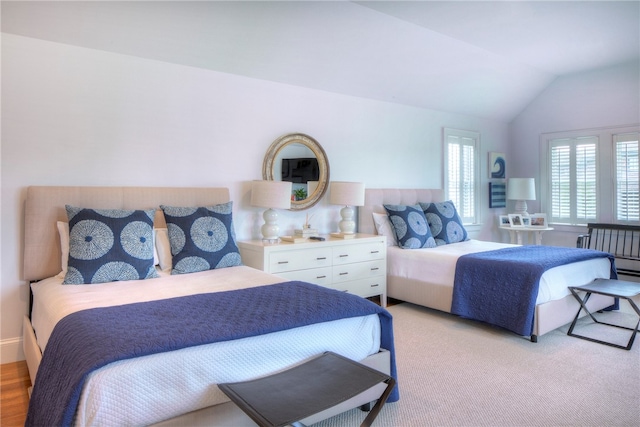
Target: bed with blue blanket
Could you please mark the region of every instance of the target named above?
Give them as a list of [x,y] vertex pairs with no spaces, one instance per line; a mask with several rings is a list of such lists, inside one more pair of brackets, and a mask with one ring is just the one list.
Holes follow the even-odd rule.
[[[520,247],[514,245],[471,239],[439,245],[433,248],[403,249],[397,245],[391,227],[386,227],[387,215],[384,204],[413,206],[423,204],[442,202],[444,197],[442,189],[365,189],[365,206],[359,207],[359,232],[386,235],[389,246],[387,250],[387,291],[389,297],[495,325],[536,341],[538,337],[571,322],[579,308],[577,301],[571,296],[568,287],[584,285],[598,278],[615,277],[615,268],[609,255],[605,253],[582,252],[576,248],[536,247],[532,246]],[[600,296],[589,300],[590,311],[611,307],[615,302],[612,298]]]
[[[283,282],[282,278],[236,263],[233,251],[218,258],[218,267],[171,275],[177,255],[168,237],[170,227],[159,209],[154,211],[153,270],[138,269],[151,278],[122,280],[93,280],[97,283],[74,284],[80,273],[88,274],[70,260],[79,256],[76,227],[78,223],[88,230],[81,240],[87,260],[92,260],[91,251],[99,251],[103,232],[87,219],[77,220],[78,210],[65,208],[65,204],[94,207],[101,214],[112,215],[117,223],[126,210],[170,204],[183,207],[210,206],[217,215],[229,201],[228,189],[141,188],[29,187],[25,207],[25,278],[31,282],[32,306],[30,317],[25,317],[24,347],[33,386],[26,425],[252,425],[252,421],[219,390],[216,383],[248,380],[290,368],[325,351],[333,351],[395,376],[392,321],[388,311],[362,298],[303,282]],[[384,386],[380,385],[343,404],[304,420],[309,424],[378,399]],[[133,253],[149,242],[141,238],[125,251]],[[118,269],[108,268],[109,274],[132,274],[118,263]],[[90,274],[99,278],[107,267],[103,266]],[[139,217],[130,228],[144,230]],[[196,210],[180,209],[180,216],[191,214]],[[399,399],[397,388],[389,401]],[[189,261],[181,266],[202,264]],[[117,231],[125,235],[128,227]]]

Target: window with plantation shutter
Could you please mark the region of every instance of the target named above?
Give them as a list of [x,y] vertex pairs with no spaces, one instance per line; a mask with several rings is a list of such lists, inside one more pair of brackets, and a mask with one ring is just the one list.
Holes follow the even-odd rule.
[[446,198],[453,201],[464,224],[477,223],[478,176],[479,138],[479,133],[452,129],[444,129],[445,177]]
[[541,163],[541,210],[546,213],[550,224],[574,226],[583,226],[591,222],[640,224],[640,183],[639,172],[640,168],[639,151],[640,125],[626,125],[622,126],[582,130],[575,130],[541,134],[540,139],[540,158],[547,157],[547,161]]
[[615,162],[616,186],[615,190],[616,200],[616,219],[619,221],[640,221],[640,211],[639,194],[640,190],[638,149],[639,143],[639,133],[631,133],[627,134],[614,135],[615,153]]
[[597,153],[598,137],[587,137],[552,139],[549,145],[549,174],[548,181],[550,185],[550,221],[557,223],[576,224],[584,224],[595,221],[597,214],[597,205],[598,201],[597,192]]

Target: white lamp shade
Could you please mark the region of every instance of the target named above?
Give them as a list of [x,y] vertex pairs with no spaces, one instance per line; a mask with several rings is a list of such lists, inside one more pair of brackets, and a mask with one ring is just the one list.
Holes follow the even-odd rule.
[[291,205],[292,183],[285,181],[273,181],[264,180],[260,181],[252,181],[251,196],[251,206],[279,209],[290,209]]
[[365,183],[333,181],[330,186],[330,202],[331,204],[347,206],[363,206],[365,199]]
[[511,178],[508,180],[507,191],[507,198],[510,200],[536,200],[535,182],[535,178]]

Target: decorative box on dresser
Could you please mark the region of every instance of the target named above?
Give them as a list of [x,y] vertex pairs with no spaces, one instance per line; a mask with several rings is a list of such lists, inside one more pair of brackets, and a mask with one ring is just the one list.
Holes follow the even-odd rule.
[[278,275],[288,280],[300,280],[340,290],[364,297],[380,296],[380,304],[385,308],[387,299],[386,282],[386,237],[363,234],[357,234],[352,238],[345,239],[326,236],[324,241],[308,240],[301,243],[281,242],[277,244],[264,243],[260,240],[244,241],[238,242],[242,260],[245,265]]

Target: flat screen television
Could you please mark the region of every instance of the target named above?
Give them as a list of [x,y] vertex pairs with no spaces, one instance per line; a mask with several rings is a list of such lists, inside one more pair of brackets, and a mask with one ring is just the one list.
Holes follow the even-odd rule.
[[309,181],[319,181],[319,168],[317,158],[294,158],[292,159],[282,159],[282,168],[281,177],[282,181],[288,181],[294,183],[301,183],[305,184]]

